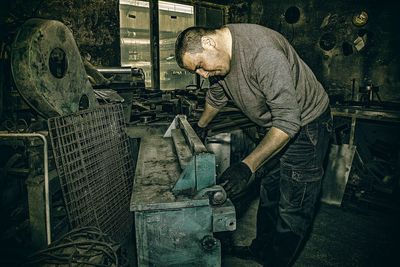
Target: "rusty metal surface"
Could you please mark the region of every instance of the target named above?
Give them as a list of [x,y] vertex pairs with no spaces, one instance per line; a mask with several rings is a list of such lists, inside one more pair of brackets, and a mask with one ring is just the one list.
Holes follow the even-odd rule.
[[142,203],[148,204],[151,203],[172,203],[176,200],[171,190],[173,186],[179,177],[181,170],[180,166],[174,151],[173,142],[171,138],[163,138],[163,136],[154,134],[142,138],[141,141],[135,173],[135,178],[131,202],[131,208]]
[[53,20],[31,19],[22,25],[16,37],[12,46],[11,59],[12,72],[15,83],[18,90],[22,96],[29,104],[33,108],[40,114],[45,117],[49,117],[69,114],[77,111],[81,108],[93,107],[97,105],[97,101],[85,71],[80,54],[71,32],[65,25],[58,21]]
[[48,121],[53,151],[70,222],[73,227],[96,226],[109,235],[116,241],[122,241],[130,232],[132,224],[132,218],[129,208],[129,201],[131,193],[133,174],[133,162],[128,138],[124,130],[124,123],[122,105],[104,105],[94,109],[80,112],[67,116],[52,118]]

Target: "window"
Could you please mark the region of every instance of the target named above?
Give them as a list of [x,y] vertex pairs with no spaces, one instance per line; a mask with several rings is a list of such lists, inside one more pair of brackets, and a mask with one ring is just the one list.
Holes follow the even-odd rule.
[[[194,75],[180,68],[176,63],[174,53],[174,47],[176,38],[179,32],[195,24],[194,8],[193,6],[161,1],[159,1],[159,32],[160,62],[160,83],[161,89],[169,89],[184,88],[189,84],[193,84],[195,79]],[[145,1],[125,0],[120,0],[120,34],[121,56],[121,66],[127,66],[138,67],[143,69],[146,75],[146,87],[151,87],[151,74],[150,41],[150,25],[149,2]]]

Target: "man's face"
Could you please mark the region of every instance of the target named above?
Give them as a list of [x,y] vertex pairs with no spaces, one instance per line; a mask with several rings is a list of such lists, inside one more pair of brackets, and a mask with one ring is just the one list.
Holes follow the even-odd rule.
[[208,78],[212,76],[224,76],[228,74],[230,70],[230,58],[228,54],[222,51],[215,49],[215,47],[206,47],[201,53],[197,53],[193,54],[189,53],[185,53],[183,57],[183,61],[185,69],[198,74],[204,78]]

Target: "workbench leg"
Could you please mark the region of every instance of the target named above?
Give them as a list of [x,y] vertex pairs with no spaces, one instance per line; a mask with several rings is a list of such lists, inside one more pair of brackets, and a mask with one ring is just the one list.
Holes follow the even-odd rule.
[[26,182],[27,186],[28,200],[29,218],[31,231],[31,237],[32,245],[37,249],[43,248],[47,246],[46,231],[45,208],[44,183],[44,177],[41,175],[28,178]]

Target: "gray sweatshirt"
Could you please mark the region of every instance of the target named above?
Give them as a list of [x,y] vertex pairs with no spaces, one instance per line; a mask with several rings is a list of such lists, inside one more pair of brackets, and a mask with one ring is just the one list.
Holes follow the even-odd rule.
[[225,77],[210,79],[211,85],[206,96],[206,102],[215,108],[219,109],[226,105],[228,99],[232,99],[245,115],[256,124],[267,129],[274,127],[286,132],[291,138],[299,131],[300,127],[310,123],[325,111],[329,104],[328,95],[311,70],[303,61],[285,38],[277,32],[259,25],[251,24],[227,24],[232,36],[232,55],[230,71]]

